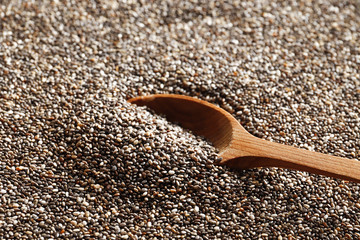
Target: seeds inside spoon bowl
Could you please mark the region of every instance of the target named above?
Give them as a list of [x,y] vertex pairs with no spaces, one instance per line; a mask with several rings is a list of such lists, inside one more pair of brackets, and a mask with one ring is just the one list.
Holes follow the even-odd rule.
[[220,151],[219,155],[222,159],[219,164],[238,169],[245,169],[259,167],[277,167],[298,170],[356,182],[360,182],[360,161],[314,152],[264,140],[256,137],[247,132],[235,118],[229,113],[223,109],[208,102],[187,96],[171,94],[159,94],[139,97],[130,99],[129,102],[140,106],[146,106],[153,110],[158,114],[164,114],[169,121],[176,122],[185,128],[190,130],[195,134],[203,136],[211,142]]

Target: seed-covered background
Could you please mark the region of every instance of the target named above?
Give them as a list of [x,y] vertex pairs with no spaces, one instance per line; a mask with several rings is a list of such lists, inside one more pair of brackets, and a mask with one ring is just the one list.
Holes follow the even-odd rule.
[[236,172],[214,165],[216,150],[208,143],[142,108],[137,108],[125,102],[127,98],[154,93],[175,93],[198,97],[219,105],[233,114],[253,135],[272,141],[329,154],[360,159],[360,126],[359,113],[360,91],[360,4],[358,0],[332,1],[313,0],[285,1],[144,1],[6,1],[0,3],[0,237],[6,239],[47,239],[51,238],[88,239],[355,239],[360,237],[360,213],[359,184],[352,183],[296,171],[266,168]]

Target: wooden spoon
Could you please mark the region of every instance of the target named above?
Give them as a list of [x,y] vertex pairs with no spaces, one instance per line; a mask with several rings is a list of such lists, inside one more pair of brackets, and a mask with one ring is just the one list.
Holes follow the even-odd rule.
[[233,116],[224,110],[216,106],[205,101],[182,95],[162,94],[133,98],[128,101],[140,106],[144,105],[154,110],[156,113],[165,115],[169,121],[177,122],[183,127],[189,129],[196,134],[203,136],[213,143],[214,146],[220,150],[219,155],[222,159],[219,164],[239,169],[245,169],[257,167],[276,167],[292,169],[348,180],[356,182],[360,182],[360,162],[354,159],[348,159],[314,152],[264,140],[256,137],[247,132]]

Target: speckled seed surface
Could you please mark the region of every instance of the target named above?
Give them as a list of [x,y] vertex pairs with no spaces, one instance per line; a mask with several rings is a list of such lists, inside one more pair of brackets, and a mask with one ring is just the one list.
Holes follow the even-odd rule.
[[360,215],[359,184],[352,183],[296,171],[271,168],[254,169],[237,172],[212,164],[217,159],[216,150],[210,144],[147,110],[130,105],[125,100],[131,97],[155,93],[175,93],[198,97],[219,105],[234,115],[250,133],[264,139],[329,154],[356,159],[360,159],[360,4],[359,0],[329,1],[318,0],[280,1],[197,1],[130,1],[24,1],[6,0],[0,2],[0,239],[288,239],[360,239]]

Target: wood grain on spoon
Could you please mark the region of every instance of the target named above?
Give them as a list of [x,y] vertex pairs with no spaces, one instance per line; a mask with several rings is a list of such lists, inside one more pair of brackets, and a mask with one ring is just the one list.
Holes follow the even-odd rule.
[[226,165],[233,168],[244,169],[259,167],[276,167],[292,169],[309,172],[356,182],[360,182],[360,162],[356,160],[338,157],[315,152],[267,141],[256,137],[247,132],[233,116],[224,110],[208,102],[187,96],[168,94],[157,94],[148,96],[133,98],[128,101],[140,106],[146,106],[152,109],[158,114],[164,114],[167,118],[170,121],[179,123],[182,127],[189,129],[196,134],[203,136],[213,143],[213,144],[220,152],[219,154],[222,159],[219,164]]

